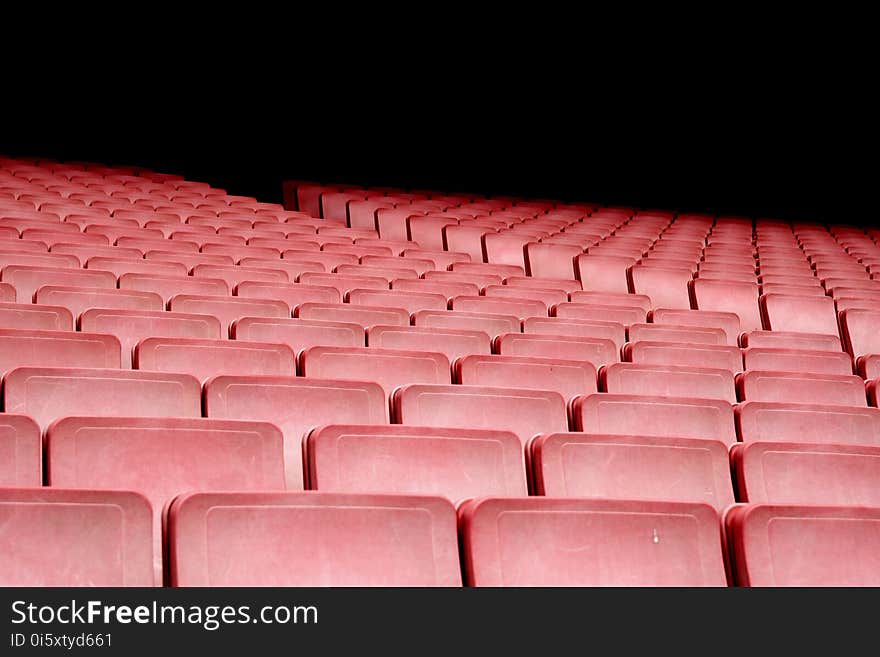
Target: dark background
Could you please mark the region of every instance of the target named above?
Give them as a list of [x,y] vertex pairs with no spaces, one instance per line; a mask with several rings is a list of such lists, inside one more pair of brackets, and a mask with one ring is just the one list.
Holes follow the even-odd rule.
[[719,82],[709,91],[667,86],[555,91],[523,81],[521,89],[461,90],[451,93],[398,93],[342,88],[342,95],[259,94],[252,100],[239,93],[217,103],[192,92],[162,102],[134,97],[20,112],[0,129],[0,154],[140,165],[205,181],[234,193],[280,203],[282,179],[293,178],[328,182],[565,199],[600,203],[867,225],[875,224],[876,135],[864,89],[842,81],[834,87],[795,83],[783,76],[756,86]]

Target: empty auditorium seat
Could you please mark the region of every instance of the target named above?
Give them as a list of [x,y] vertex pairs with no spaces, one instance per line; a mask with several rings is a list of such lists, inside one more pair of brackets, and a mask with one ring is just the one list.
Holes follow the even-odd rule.
[[873,354],[880,354],[880,312],[866,309],[847,309],[840,313],[841,332],[846,350],[855,358]]
[[149,502],[139,494],[131,492],[37,488],[0,488],[0,541],[4,556],[0,563],[0,585],[24,587],[131,586],[145,587],[162,584],[154,578],[153,559],[152,512]]
[[262,299],[238,297],[227,297],[203,295],[178,294],[172,297],[167,304],[170,311],[213,316],[219,320],[221,327],[221,336],[225,338],[229,336],[229,326],[237,319],[247,316],[260,316],[282,318],[290,317],[290,309],[284,301],[273,299]]
[[543,302],[525,298],[511,298],[476,296],[457,296],[452,299],[450,306],[453,310],[459,311],[511,315],[521,319],[525,317],[547,315],[547,305]]
[[[0,250],[0,270],[9,266],[20,266],[50,268],[78,269],[80,265],[78,258],[70,254],[27,252],[20,249],[12,250],[10,246],[5,246],[4,250]],[[0,242],[0,247],[4,246],[7,242]]]
[[72,415],[92,415],[103,416],[118,415],[159,417],[164,416],[197,417],[201,415],[201,390],[198,380],[189,375],[172,373],[140,372],[112,369],[45,367],[20,367],[5,373],[4,380],[4,412],[30,415],[44,430],[53,420]]
[[211,265],[202,264],[194,266],[192,273],[192,278],[199,278],[220,279],[225,281],[230,289],[234,289],[240,282],[247,280],[284,283],[290,282],[287,272],[281,269],[259,268],[235,266]]
[[174,277],[132,273],[124,275],[119,278],[119,288],[152,292],[160,295],[167,305],[171,297],[177,294],[215,295],[229,295],[231,290],[228,284],[222,279],[197,278],[189,276]]
[[572,401],[573,430],[597,434],[658,436],[665,437],[696,438],[719,440],[730,446],[736,442],[733,409],[729,402],[717,399],[660,397],[599,393],[578,397]]
[[880,447],[829,444],[770,442],[753,442],[735,447],[731,455],[739,491],[743,502],[778,504],[805,504],[853,506],[880,506]]
[[564,290],[548,289],[522,286],[514,287],[506,285],[489,285],[483,290],[486,297],[498,298],[529,299],[542,302],[548,308],[558,303],[568,302],[568,295]]
[[739,344],[739,338],[741,331],[739,318],[735,313],[698,310],[656,309],[649,314],[649,322],[657,324],[671,324],[679,326],[689,326],[722,329],[727,337],[727,344],[735,346]]
[[464,577],[468,585],[478,586],[726,586],[727,579],[719,529],[719,513],[708,504],[652,501],[628,501],[532,497],[528,498],[482,498],[464,503],[459,510]]
[[[455,510],[451,502],[441,497],[338,493],[312,491],[280,493],[195,493],[178,497],[168,511],[170,583],[175,586],[457,586],[461,584]],[[254,522],[261,524],[263,531],[253,532]]]
[[694,308],[709,311],[734,313],[739,317],[741,331],[759,330],[763,327],[758,303],[759,293],[758,287],[755,283],[716,280],[697,278],[690,284],[694,302]]
[[626,341],[626,330],[623,324],[615,322],[568,319],[553,317],[529,317],[522,322],[523,334],[562,335],[589,338],[611,339],[619,350]]
[[296,355],[288,345],[221,339],[217,340],[184,338],[152,337],[141,340],[134,349],[133,367],[138,370],[188,373],[202,381],[218,374],[245,375],[271,375],[282,376],[296,374]]
[[548,278],[570,279],[575,276],[575,260],[583,253],[583,249],[577,246],[531,242],[525,246],[527,271],[530,276]]
[[447,299],[445,295],[434,293],[393,290],[379,290],[361,289],[357,288],[349,291],[345,296],[349,304],[357,305],[404,308],[411,314],[423,310],[445,310],[447,306]]
[[513,315],[502,315],[491,313],[473,313],[461,311],[446,311],[424,310],[413,313],[413,323],[416,327],[435,328],[475,331],[482,331],[492,338],[502,333],[519,331],[521,326],[519,318]]
[[741,400],[756,401],[825,404],[838,404],[852,406],[866,406],[866,400],[864,383],[859,376],[793,372],[752,370],[743,372],[736,377],[737,391]]
[[722,328],[715,328],[699,326],[690,326],[670,324],[646,323],[638,323],[628,326],[627,333],[629,342],[647,341],[673,343],[697,343],[707,345],[726,345],[728,341],[727,332]]
[[876,507],[816,506],[798,506],[783,504],[753,504],[733,506],[725,517],[727,533],[730,538],[737,584],[741,586],[880,586],[880,534],[877,530],[880,512]]
[[671,342],[644,340],[640,339],[623,345],[623,359],[627,362],[658,365],[672,365],[694,367],[720,368],[735,373],[743,370],[742,354],[739,348],[722,344],[708,344],[692,342]]
[[95,270],[55,268],[9,265],[3,268],[0,278],[14,287],[16,291],[16,298],[21,302],[27,302],[33,299],[35,291],[43,285],[68,285],[80,287],[116,288],[117,284],[116,276],[110,272]]
[[[648,296],[651,300],[653,308],[672,308],[691,309],[688,285],[692,278],[692,272],[688,269],[659,267],[655,266],[635,265],[628,270],[634,293]],[[573,295],[572,300],[576,300]]]
[[565,399],[557,392],[545,390],[536,390],[457,385],[431,385],[413,384],[397,389],[393,396],[395,418],[400,424],[482,429],[508,430],[517,434],[524,446],[535,434],[568,430]]
[[485,332],[473,330],[426,328],[391,325],[375,325],[367,329],[367,346],[375,347],[444,353],[451,363],[457,358],[470,354],[491,353],[491,340]]
[[769,330],[832,335],[838,335],[838,329],[834,301],[827,297],[811,297],[780,295],[771,293],[760,296],[760,306],[765,328]]
[[35,303],[62,306],[68,309],[76,320],[83,311],[91,308],[109,308],[135,310],[162,311],[165,307],[162,297],[155,293],[138,291],[101,288],[85,288],[66,286],[47,285],[38,288],[34,296]]
[[290,347],[297,355],[303,350],[313,346],[361,347],[365,345],[365,330],[360,324],[303,319],[244,317],[234,322],[230,330],[232,339],[284,344]]
[[873,408],[820,404],[746,401],[739,404],[736,409],[736,422],[740,440],[744,442],[795,442],[828,443],[880,446],[880,410]]
[[494,353],[505,355],[538,357],[588,361],[597,368],[619,360],[619,349],[613,340],[601,338],[584,338],[572,336],[512,333],[506,333],[496,337],[493,342]]
[[148,261],[142,259],[136,260],[131,259],[103,257],[90,257],[84,266],[88,270],[99,270],[111,272],[117,277],[129,273],[140,273],[170,276],[187,276],[189,270],[185,264],[178,262]]
[[284,301],[291,309],[301,304],[309,302],[322,303],[341,303],[342,299],[338,290],[334,287],[300,284],[280,284],[255,281],[244,281],[235,288],[236,296],[247,298],[276,299]]
[[302,440],[313,427],[334,423],[387,424],[389,419],[388,404],[382,387],[374,382],[367,382],[289,377],[255,376],[227,376],[221,375],[208,380],[205,385],[204,402],[206,416],[211,418],[263,420],[277,425],[284,433],[285,469],[286,486],[291,489],[301,489],[303,485]]
[[21,366],[119,368],[121,363],[121,349],[119,340],[112,335],[66,331],[49,331],[29,329],[0,329],[0,374]]
[[0,489],[7,487],[38,487],[42,485],[42,441],[40,427],[28,416],[4,413],[0,415]]
[[635,263],[635,259],[630,257],[613,255],[605,255],[592,252],[578,256],[575,261],[575,270],[578,278],[581,282],[584,290],[591,290],[601,292],[625,293],[629,291],[627,273],[627,269]]
[[721,511],[734,502],[727,445],[720,441],[689,438],[605,435],[584,433],[557,433],[540,436],[531,443],[531,458],[535,475],[535,494],[553,497],[585,497],[605,499],[652,500],[706,503]]
[[851,356],[841,351],[827,351],[758,347],[750,347],[743,350],[744,364],[747,370],[772,370],[809,373],[840,374],[852,374],[853,370]]
[[733,373],[726,369],[715,369],[665,365],[626,363],[612,363],[601,368],[599,372],[599,381],[603,390],[614,394],[719,399],[726,400],[732,404],[737,402]]
[[221,325],[217,318],[209,315],[173,312],[129,310],[94,308],[82,313],[79,320],[80,330],[113,335],[119,340],[122,346],[122,367],[131,368],[134,347],[142,339],[152,337],[193,338],[202,339],[221,339]]
[[294,310],[297,318],[351,323],[358,324],[365,329],[378,324],[389,325],[410,326],[410,313],[403,308],[368,306],[358,306],[350,304],[324,304],[308,302],[300,305]]
[[443,295],[448,300],[456,296],[462,295],[469,296],[476,296],[480,294],[480,289],[476,284],[453,281],[431,280],[419,279],[402,278],[391,281],[391,289],[398,291],[424,292]]
[[454,502],[481,495],[527,495],[526,475],[522,448],[519,438],[509,431],[403,426],[331,425],[311,431],[307,439],[307,467],[310,488],[324,491],[440,495]]
[[618,323],[625,326],[646,321],[646,311],[642,308],[637,306],[607,305],[589,302],[587,303],[561,303],[554,306],[551,310],[551,316],[568,319],[595,321],[608,321]]
[[444,354],[436,352],[358,347],[315,346],[304,350],[300,357],[300,372],[304,377],[374,381],[383,387],[386,395],[390,396],[397,387],[409,383],[451,383],[450,361]]
[[751,331],[741,335],[743,347],[787,348],[822,351],[837,351],[841,349],[841,343],[838,335],[828,335],[779,331]]
[[546,278],[526,276],[509,276],[504,279],[504,284],[512,288],[519,288],[523,287],[556,290],[560,290],[569,295],[571,292],[583,290],[580,281],[570,278]]
[[70,331],[75,330],[75,322],[71,313],[66,307],[49,305],[24,303],[14,303],[0,302],[0,328],[30,329],[45,330],[59,330]]

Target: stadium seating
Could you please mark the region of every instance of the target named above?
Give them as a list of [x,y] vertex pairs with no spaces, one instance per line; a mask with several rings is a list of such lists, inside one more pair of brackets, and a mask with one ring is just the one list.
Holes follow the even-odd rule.
[[853,406],[867,406],[863,379],[857,376],[850,375],[820,374],[800,372],[770,371],[751,370],[737,375],[736,382],[740,400],[753,401],[813,403],[820,404],[837,404]]
[[499,387],[510,385],[520,388],[530,388],[556,391],[567,400],[579,395],[597,392],[596,368],[589,361],[530,357],[473,354],[457,359],[454,368],[456,381],[461,384],[468,385]]
[[28,416],[3,413],[0,417],[0,482],[0,488],[31,487],[42,485],[42,443],[40,427]]
[[849,406],[796,402],[792,403],[753,401],[739,403],[736,409],[736,421],[738,434],[742,443],[757,442],[790,442],[829,443],[876,446],[880,446],[880,410],[861,406]]
[[[168,512],[170,584],[179,586],[461,586],[455,509],[451,502],[440,497],[339,493],[310,491],[277,493],[194,493],[177,497]],[[253,532],[254,520],[261,521],[262,531]]]
[[736,393],[734,387],[734,377],[730,370],[666,365],[623,363],[614,363],[602,367],[599,373],[600,386],[604,391],[614,394],[625,394],[645,396],[662,396],[722,399],[736,404]]
[[219,374],[246,375],[293,375],[296,371],[296,355],[288,345],[236,340],[217,340],[159,337],[150,337],[142,340],[136,345],[133,360],[134,369],[165,372],[180,372],[192,375],[201,381]]

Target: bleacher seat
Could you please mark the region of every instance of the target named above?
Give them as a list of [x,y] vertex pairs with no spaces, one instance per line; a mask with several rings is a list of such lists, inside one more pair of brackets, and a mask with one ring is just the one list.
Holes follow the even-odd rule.
[[827,443],[880,446],[880,410],[863,406],[848,406],[797,402],[791,403],[755,401],[744,401],[736,407],[736,421],[738,434],[742,443],[759,442],[794,442]]
[[741,586],[802,586],[806,587],[829,586],[880,586],[880,535],[877,531],[880,509],[873,507],[821,506],[798,506],[782,504],[753,504],[732,507],[725,516],[725,523],[730,542],[737,584]]
[[[168,511],[170,582],[172,586],[457,586],[461,585],[455,510],[451,502],[441,497],[338,493],[312,491],[280,493],[194,493],[178,497]],[[250,529],[257,520],[265,529],[256,533]]]
[[649,322],[656,324],[670,324],[678,326],[688,326],[719,329],[723,330],[727,337],[727,345],[738,346],[741,329],[739,317],[735,313],[699,310],[661,309],[653,310],[649,315]]
[[717,368],[724,369],[735,374],[743,369],[743,361],[740,349],[733,346],[684,342],[676,343],[670,343],[658,341],[639,340],[625,344],[622,353],[624,361],[643,364]]
[[197,379],[186,374],[129,371],[118,369],[45,367],[18,367],[6,373],[3,379],[5,412],[30,415],[44,430],[54,420],[71,415],[128,416],[162,417],[166,416],[201,417],[201,388]]
[[3,413],[0,416],[0,482],[0,488],[29,487],[38,487],[42,485],[42,441],[40,428],[29,416]]
[[222,279],[197,278],[190,276],[172,277],[143,274],[129,273],[119,277],[119,288],[149,292],[153,292],[161,296],[165,305],[175,294],[212,295],[216,296],[229,295],[231,290],[228,284]]
[[33,300],[34,294],[38,288],[44,285],[68,285],[80,287],[117,288],[117,277],[111,272],[97,270],[11,265],[3,267],[0,278],[14,287],[16,291],[16,298],[21,302],[27,302]]
[[743,348],[744,365],[747,370],[773,370],[808,373],[841,374],[853,374],[852,360],[848,354],[841,351],[826,351],[757,347]]
[[570,360],[581,360],[589,362],[597,368],[619,360],[619,349],[613,340],[601,338],[584,338],[572,336],[512,333],[506,333],[496,337],[493,342],[493,349],[496,354],[519,356],[529,356]]
[[522,323],[523,334],[558,335],[589,338],[599,338],[612,340],[619,350],[626,341],[626,330],[623,324],[615,322],[568,319],[553,317],[531,317],[525,319]]
[[583,433],[544,434],[531,442],[531,458],[535,475],[535,494],[553,497],[585,497],[605,499],[652,500],[707,503],[720,512],[734,502],[727,445],[717,440],[686,438],[614,435]]
[[765,328],[769,330],[832,335],[838,335],[838,327],[834,303],[832,299],[825,297],[808,297],[783,295],[771,293],[760,296],[760,306]]
[[284,490],[284,473],[281,431],[269,423],[176,418],[74,417],[59,420],[48,429],[46,441],[47,482],[51,487],[122,490],[135,491],[148,499],[152,507],[156,582],[162,582],[162,508],[179,494],[192,490]]
[[281,318],[286,318],[290,316],[290,308],[284,301],[275,299],[265,299],[203,295],[178,294],[171,297],[168,303],[169,310],[174,312],[214,316],[220,323],[222,337],[229,337],[229,326],[239,318],[249,316],[259,316]]
[[0,328],[47,330],[57,330],[70,331],[75,330],[75,321],[70,311],[66,307],[40,304],[0,302]]
[[403,494],[440,495],[454,502],[483,495],[527,495],[523,450],[519,438],[508,431],[405,426],[331,425],[311,431],[307,440],[307,463],[309,487],[316,490],[355,493],[377,492]]
[[390,396],[396,388],[409,383],[451,383],[450,361],[443,353],[423,351],[408,351],[397,349],[384,349],[373,347],[347,347],[315,346],[303,351],[299,359],[301,376],[316,378],[374,381],[383,387],[386,395]]
[[296,374],[296,355],[290,347],[284,344],[274,344],[239,340],[151,337],[142,340],[134,347],[133,368],[147,371],[178,372],[191,374],[201,381],[218,374],[243,375],[271,375],[282,376]]
[[727,345],[727,334],[723,328],[717,328],[698,326],[688,326],[671,324],[637,323],[629,326],[627,330],[628,341],[632,343],[640,341],[647,341],[671,343],[683,343],[687,342],[718,346]]
[[586,361],[531,357],[473,354],[462,357],[455,364],[454,368],[456,381],[461,384],[477,386],[530,388],[556,391],[567,400],[579,395],[597,392],[596,366]]
[[691,282],[691,292],[696,309],[719,312],[727,312],[736,314],[740,321],[741,331],[762,330],[762,322],[758,303],[759,295],[758,286],[754,283],[746,282],[726,281],[697,278]]
[[780,331],[768,331],[762,330],[743,333],[741,337],[743,347],[785,348],[820,351],[839,351],[841,347],[840,338],[836,335],[829,335]]
[[84,288],[68,286],[45,285],[37,289],[34,296],[35,303],[66,307],[76,320],[82,312],[90,308],[105,308],[154,311],[164,311],[164,303],[161,296],[155,293],[130,290],[125,290],[102,288]]
[[880,447],[828,444],[775,442],[751,442],[735,447],[731,455],[738,488],[744,502],[771,504],[803,504],[880,507]]
[[149,502],[137,492],[74,490],[46,487],[24,488],[0,488],[0,543],[3,547],[3,557],[0,561],[0,585],[13,587],[152,586],[162,584],[155,579],[153,561],[152,512]]
[[411,314],[423,310],[445,310],[447,306],[447,299],[444,295],[435,293],[405,291],[397,290],[379,290],[361,289],[357,288],[349,291],[346,295],[347,302],[353,305],[357,305],[404,308]]
[[599,370],[600,387],[605,391],[614,394],[624,394],[644,396],[665,396],[716,399],[726,400],[732,404],[737,402],[733,373],[729,370],[682,366],[628,363],[629,362],[607,364]]
[[415,326],[383,325],[376,325],[368,328],[366,332],[367,345],[372,348],[379,347],[381,348],[443,353],[452,364],[459,357],[471,354],[491,354],[491,343],[488,335],[484,331],[456,329],[423,328]]
[[79,327],[81,331],[110,334],[118,339],[122,347],[122,368],[131,368],[134,348],[140,340],[152,337],[209,339],[222,338],[220,321],[215,317],[210,315],[175,312],[131,310],[93,308],[83,312],[79,319]]
[[732,404],[724,400],[700,398],[680,398],[661,396],[643,396],[605,393],[580,396],[572,401],[572,430],[598,434],[693,438],[720,440],[729,446],[737,441]]
[[824,404],[837,404],[851,406],[867,406],[864,383],[860,377],[852,375],[843,375],[794,372],[751,370],[738,374],[736,378],[737,391],[741,400],[750,401],[782,402]]
[[464,503],[459,510],[464,574],[467,585],[478,586],[726,586],[727,578],[720,536],[718,512],[709,505],[673,502],[530,497],[526,498],[482,498]]
[[646,321],[646,311],[638,306],[607,305],[595,303],[570,303],[566,302],[555,305],[550,311],[550,315],[558,318],[597,321],[609,321],[627,326]]
[[556,391],[457,385],[431,385],[413,384],[397,389],[392,398],[395,418],[400,424],[482,429],[509,430],[517,434],[524,446],[535,434],[556,431],[566,431],[568,427],[565,399]]
[[221,375],[208,380],[204,387],[204,409],[208,418],[258,420],[271,422],[281,428],[284,435],[285,467],[285,479],[288,489],[299,489],[303,487],[302,441],[307,432],[317,426],[334,423],[387,424],[389,420],[388,402],[381,386],[373,381],[348,381],[297,377],[247,376],[231,376]]
[[502,315],[491,313],[475,313],[460,311],[445,311],[423,310],[413,314],[412,318],[414,326],[422,328],[448,329],[474,331],[482,331],[492,338],[503,333],[520,331],[521,324],[519,318],[513,315]]
[[111,335],[70,331],[49,331],[29,329],[0,329],[0,375],[14,368],[23,366],[46,367],[70,367],[119,368],[121,364],[121,348],[119,340]]
[[457,311],[495,314],[512,315],[521,319],[532,316],[546,316],[548,312],[547,305],[541,301],[520,297],[457,296],[451,300],[450,308]]
[[300,305],[295,309],[295,316],[304,319],[352,323],[359,325],[366,329],[377,324],[406,326],[410,325],[410,313],[402,308],[370,306],[360,306],[349,304],[324,304],[308,302]]
[[629,270],[629,279],[631,283],[631,289],[635,294],[649,296],[653,308],[691,309],[688,285],[692,279],[692,273],[689,269],[640,265],[634,265]]

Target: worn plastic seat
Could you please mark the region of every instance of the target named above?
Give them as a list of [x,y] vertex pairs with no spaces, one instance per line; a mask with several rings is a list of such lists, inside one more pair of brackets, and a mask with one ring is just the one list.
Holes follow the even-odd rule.
[[477,354],[462,357],[454,365],[456,382],[466,385],[505,387],[510,385],[520,388],[555,390],[567,400],[579,395],[597,392],[596,367],[586,361],[566,360],[550,358],[492,355]]
[[727,337],[727,344],[734,346],[738,345],[741,329],[739,317],[735,313],[698,310],[661,309],[653,310],[649,315],[649,322],[656,324],[670,324],[678,326],[690,326],[719,329],[723,330]]
[[365,329],[378,324],[389,325],[410,326],[410,315],[408,311],[402,308],[370,306],[360,306],[349,304],[324,304],[308,302],[300,305],[295,309],[295,317],[305,319],[352,323],[360,325]]
[[762,329],[762,321],[758,304],[759,290],[757,284],[744,282],[714,280],[701,278],[692,280],[691,288],[694,304],[694,308],[702,310],[733,313],[737,315],[740,321],[741,330],[745,331],[758,330]]
[[[168,513],[170,584],[179,586],[461,586],[455,510],[451,502],[441,497],[339,493],[311,491],[279,493],[193,493],[176,498]],[[254,523],[260,523],[261,531],[253,532]]]
[[613,363],[602,368],[599,373],[599,381],[603,390],[615,394],[722,399],[736,404],[736,396],[733,373],[729,370],[666,365],[626,363]]
[[646,312],[643,308],[636,306],[609,305],[590,303],[561,303],[554,306],[551,310],[550,315],[558,318],[594,321],[612,321],[627,326],[646,321]]
[[577,337],[611,339],[619,350],[626,341],[626,330],[623,324],[615,322],[568,319],[554,317],[529,317],[522,322],[523,333],[528,334],[551,335],[561,335]]
[[232,339],[273,343],[287,345],[298,355],[301,351],[310,347],[321,345],[325,346],[358,347],[365,345],[365,331],[359,324],[318,320],[301,319],[253,317],[244,317],[233,322],[230,330]]
[[119,279],[119,289],[136,290],[155,293],[162,297],[165,304],[176,294],[188,294],[221,296],[230,294],[231,289],[227,283],[221,279],[196,278],[191,276],[183,276],[177,277],[131,273],[122,275]]
[[213,316],[220,322],[222,338],[229,337],[229,326],[239,318],[249,316],[260,316],[282,318],[290,317],[290,308],[284,301],[275,299],[265,299],[200,295],[179,294],[172,297],[168,303],[169,311]]
[[27,302],[32,300],[37,289],[44,285],[68,285],[80,287],[117,288],[117,279],[113,273],[100,270],[52,268],[31,266],[9,265],[4,267],[0,275],[3,281],[13,286],[16,291],[16,298],[21,302]]
[[486,494],[515,496],[528,494],[521,443],[516,435],[508,431],[501,431],[407,426],[331,425],[311,431],[307,440],[307,462],[309,485],[312,489],[354,493],[374,492],[436,495],[445,497],[453,502]]
[[204,408],[207,417],[222,419],[246,419],[266,421],[277,425],[284,433],[285,473],[286,486],[290,489],[301,489],[303,485],[302,440],[313,427],[334,423],[387,424],[389,419],[388,404],[385,393],[378,383],[367,381],[348,381],[297,377],[249,376],[231,376],[221,375],[208,380],[204,387]]
[[531,455],[535,476],[535,494],[553,497],[587,497],[604,499],[657,500],[706,503],[721,511],[734,502],[727,446],[722,441],[689,438],[607,435],[583,433],[557,433],[540,436],[531,443]]
[[152,510],[148,501],[136,492],[72,490],[58,488],[36,487],[32,488],[0,488],[0,540],[4,557],[0,562],[0,586],[32,587],[129,586],[147,587],[162,584],[155,578],[153,562]]
[[457,296],[453,298],[450,304],[450,308],[457,311],[510,315],[517,317],[521,320],[526,317],[535,316],[546,316],[548,312],[547,305],[542,301],[520,297]]
[[772,293],[760,296],[760,305],[765,328],[769,330],[834,335],[838,335],[838,328],[834,301],[827,297],[810,297],[781,295]]
[[27,416],[8,413],[1,413],[0,418],[0,452],[3,456],[0,460],[0,489],[7,487],[38,487],[42,485],[42,441],[40,428],[33,419]]
[[585,338],[561,335],[506,333],[496,337],[493,343],[493,352],[504,355],[530,356],[568,360],[580,360],[589,362],[597,368],[619,360],[619,349],[613,340],[601,338]]
[[744,401],[736,407],[736,420],[739,437],[742,442],[790,442],[829,443],[880,446],[880,410],[863,406],[849,406],[795,402],[791,403],[755,401]]
[[837,404],[851,406],[863,406],[867,405],[863,380],[859,376],[795,372],[752,370],[743,372],[736,377],[737,390],[741,400],[756,401],[825,404]]
[[0,329],[0,374],[21,366],[119,368],[121,364],[121,348],[119,340],[111,335],[70,331],[49,331],[29,329]]
[[719,513],[709,505],[672,502],[531,497],[527,498],[482,498],[464,503],[458,511],[462,537],[463,570],[467,584],[475,586],[725,586],[727,582],[719,528]]
[[377,347],[391,349],[398,349],[427,352],[439,352],[445,355],[451,364],[457,358],[471,354],[491,354],[491,343],[488,335],[484,331],[450,329],[389,325],[376,325],[367,328],[367,345],[372,348]]
[[519,317],[512,315],[502,315],[491,313],[475,313],[460,311],[423,310],[416,312],[412,316],[414,326],[424,328],[436,328],[475,331],[482,331],[492,338],[502,333],[519,331],[521,326]]
[[747,370],[771,370],[808,373],[841,374],[852,374],[853,370],[851,356],[841,351],[827,351],[758,347],[748,347],[743,350],[744,363]]
[[133,367],[140,370],[170,372],[181,372],[193,375],[201,381],[218,374],[245,375],[293,375],[296,371],[296,355],[288,345],[236,340],[213,340],[184,338],[152,337],[141,340],[134,349]]
[[737,347],[720,344],[706,344],[694,342],[666,342],[640,339],[623,345],[623,361],[642,364],[718,368],[736,373],[743,370],[742,352]]

